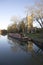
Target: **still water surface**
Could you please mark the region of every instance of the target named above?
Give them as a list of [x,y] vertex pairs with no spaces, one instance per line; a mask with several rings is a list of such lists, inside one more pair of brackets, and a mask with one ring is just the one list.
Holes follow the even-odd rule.
[[43,51],[37,47],[34,43],[28,41],[28,43],[25,42],[24,44],[24,42],[20,42],[16,40],[12,39],[7,36],[1,36],[0,34],[0,65],[43,65]]

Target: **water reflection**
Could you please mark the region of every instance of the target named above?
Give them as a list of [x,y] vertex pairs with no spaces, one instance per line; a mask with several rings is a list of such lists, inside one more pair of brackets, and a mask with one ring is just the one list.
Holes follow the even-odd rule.
[[27,42],[23,43],[25,42],[21,42],[19,41],[6,36],[1,36],[0,39],[0,65],[36,65],[34,64],[38,65],[42,65],[41,64],[43,65],[43,55],[42,51],[39,52],[37,56],[36,50],[37,51],[39,49],[36,45],[31,42],[28,41],[28,44]]
[[[12,51],[17,52],[19,51],[20,52],[22,48],[23,53],[24,51],[30,55],[32,56],[30,57],[32,60],[37,60],[36,64],[37,63],[40,62],[39,64],[40,65],[40,63],[43,64],[43,51],[33,43],[29,41],[27,43],[25,42],[21,42],[17,40],[13,39],[9,37],[7,37],[11,40],[12,40],[13,43],[11,45],[11,47]],[[10,42],[11,44],[11,41],[8,42]],[[15,44],[16,44],[16,45],[15,46]],[[18,49],[19,48],[21,49]],[[35,59],[33,59],[33,58],[34,58]],[[35,62],[36,61],[34,61],[34,62]]]
[[[11,45],[11,48],[14,52],[16,50],[17,52],[18,48],[16,47],[21,47],[20,48],[28,53],[31,53],[33,56],[33,54],[37,54],[41,52],[42,54],[43,51],[39,48],[33,43],[31,41],[25,42],[21,42],[10,37],[8,37],[9,41]],[[16,43],[16,46],[15,45]]]

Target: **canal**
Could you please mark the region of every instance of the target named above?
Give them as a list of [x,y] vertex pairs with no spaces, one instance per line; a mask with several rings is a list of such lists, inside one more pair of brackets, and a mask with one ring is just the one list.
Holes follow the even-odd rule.
[[34,44],[35,43],[29,42],[30,41],[23,43],[25,42],[21,42],[13,39],[7,36],[8,35],[4,36],[0,35],[0,65],[43,65],[43,51]]

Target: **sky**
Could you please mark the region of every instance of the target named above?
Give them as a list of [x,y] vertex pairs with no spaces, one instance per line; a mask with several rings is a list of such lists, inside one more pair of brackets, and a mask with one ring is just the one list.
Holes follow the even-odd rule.
[[[26,6],[30,6],[34,5],[34,0],[0,0],[0,29],[7,29],[8,25],[9,25],[14,21],[11,21],[12,16],[14,16],[25,17],[26,14],[25,9]],[[36,24],[35,23],[35,25],[36,25]]]

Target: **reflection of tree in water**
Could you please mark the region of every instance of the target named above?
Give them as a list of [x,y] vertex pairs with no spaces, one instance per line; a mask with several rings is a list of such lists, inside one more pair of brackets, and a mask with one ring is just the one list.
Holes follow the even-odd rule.
[[[24,50],[24,51],[28,52],[29,51],[29,52],[32,52],[33,49],[33,47],[32,47],[33,45],[32,42],[28,42],[28,43],[27,42],[21,42],[16,40],[17,40],[11,39],[14,43],[12,43],[11,48],[13,51],[18,51],[19,50],[20,51],[20,49]],[[19,48],[21,48],[19,49]],[[11,43],[11,42],[10,42]]]
[[33,51],[33,43],[29,41],[26,43],[20,43],[23,45],[20,46],[24,51],[32,53]]
[[29,51],[33,51],[33,43],[32,42],[28,42],[27,49]]
[[[32,58],[37,59],[38,62],[40,59],[43,59],[43,53],[41,51],[40,53],[36,51],[39,49],[36,49],[35,45],[34,47],[35,44],[31,42],[28,41],[28,43],[26,42],[22,42],[15,40],[11,38],[8,38],[11,40],[8,41],[10,44],[11,51],[17,54],[20,52],[23,52],[21,51],[28,53],[26,54],[30,54]],[[12,42],[11,43],[11,41],[12,41]],[[37,53],[38,53],[38,54],[37,55]],[[42,60],[42,62],[43,62],[43,61]]]
[[[11,40],[9,41],[11,45],[11,49],[16,52],[16,51],[20,51],[20,49],[21,49],[27,52],[32,52],[33,50],[33,43],[28,41],[29,42],[21,42],[16,40],[9,37],[7,38]],[[12,39],[13,42],[11,42]]]

